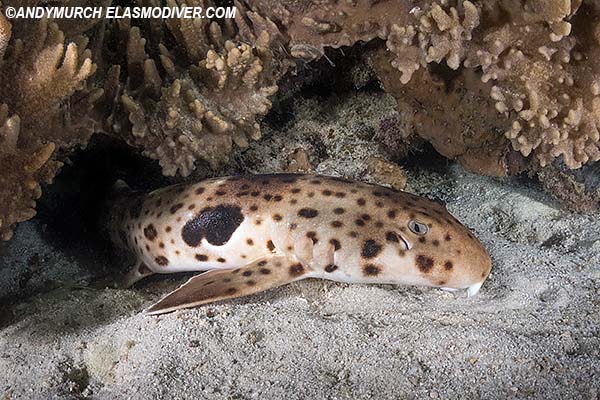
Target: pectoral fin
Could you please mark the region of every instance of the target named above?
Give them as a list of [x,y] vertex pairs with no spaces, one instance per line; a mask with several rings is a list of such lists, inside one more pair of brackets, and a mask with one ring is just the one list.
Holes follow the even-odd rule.
[[268,258],[256,261],[241,268],[222,270],[214,270],[194,276],[177,289],[169,294],[144,312],[148,315],[153,315],[165,313],[184,308],[189,308],[221,300],[249,295],[305,278],[309,271],[293,257],[281,255],[273,255]]

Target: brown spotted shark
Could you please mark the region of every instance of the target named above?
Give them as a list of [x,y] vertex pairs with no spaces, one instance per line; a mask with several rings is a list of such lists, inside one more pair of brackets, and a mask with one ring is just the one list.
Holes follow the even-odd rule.
[[147,314],[158,314],[255,293],[306,278],[319,278],[348,283],[401,284],[438,287],[448,290],[467,289],[469,296],[476,294],[491,271],[491,259],[479,240],[440,204],[422,197],[384,187],[327,176],[292,174],[273,174],[216,178],[193,184],[180,184],[145,193],[135,192],[122,185],[111,202],[108,227],[112,242],[135,253],[137,263],[124,279],[127,287],[150,274],[189,271],[207,271],[195,276],[146,310]]

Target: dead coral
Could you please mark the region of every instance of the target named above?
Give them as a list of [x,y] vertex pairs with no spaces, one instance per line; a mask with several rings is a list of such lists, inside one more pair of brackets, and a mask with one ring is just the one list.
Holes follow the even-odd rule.
[[[257,140],[262,135],[256,118],[267,113],[271,106],[270,98],[277,90],[277,81],[290,65],[285,54],[283,39],[276,24],[238,4],[235,24],[181,20],[172,20],[166,24],[169,32],[163,32],[163,37],[172,35],[180,46],[170,50],[167,40],[160,39],[160,43],[147,43],[139,27],[120,26],[121,31],[126,35],[126,79],[124,84],[114,84],[120,70],[116,66],[106,75],[112,77],[110,91],[105,91],[104,102],[118,98],[117,108],[107,118],[107,129],[118,134],[135,147],[141,148],[144,155],[159,160],[165,175],[181,174],[187,176],[194,168],[197,160],[206,161],[215,169],[227,160],[234,144],[242,148],[247,146],[250,139]],[[126,113],[125,118],[118,116],[120,106]],[[196,1],[193,5],[205,6],[206,2]],[[180,4],[171,0],[171,6]],[[158,52],[152,56],[152,49]]]
[[438,152],[448,158],[458,160],[465,168],[478,173],[499,176],[506,175],[509,168],[513,168],[514,161],[508,157],[511,153],[508,142],[502,137],[503,128],[507,130],[509,123],[496,112],[488,95],[489,85],[483,84],[474,71],[468,69],[461,74],[451,74],[442,68],[435,72],[429,69],[421,69],[415,73],[414,79],[404,84],[398,79],[397,72],[388,61],[390,55],[381,51],[371,57],[385,89],[396,97],[399,110],[408,110],[413,111],[403,113],[403,122],[406,131],[414,133],[431,143]]
[[35,202],[41,195],[40,182],[50,183],[57,170],[61,164],[50,159],[56,147],[53,143],[49,143],[41,145],[31,144],[20,145],[20,119],[17,115],[9,116],[7,106],[3,104],[0,108],[0,168],[3,172],[0,176],[0,233],[0,240],[9,240],[12,236],[12,231],[16,223],[32,218],[35,214]]
[[[61,164],[55,160],[58,150],[68,150],[86,144],[93,131],[94,123],[88,114],[92,106],[92,98],[84,87],[86,81],[94,72],[95,67],[91,61],[89,51],[85,50],[86,40],[68,43],[63,33],[56,24],[43,20],[37,21],[30,32],[19,26],[12,26],[0,16],[0,105],[0,166],[3,172],[0,178],[0,239],[7,240],[11,237],[15,223],[31,218],[35,213],[35,200],[41,196],[40,183],[49,183]],[[25,32],[24,36],[12,38],[15,32]]]

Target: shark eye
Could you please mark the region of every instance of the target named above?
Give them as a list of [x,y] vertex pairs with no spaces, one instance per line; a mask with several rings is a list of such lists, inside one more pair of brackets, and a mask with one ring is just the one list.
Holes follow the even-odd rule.
[[409,221],[408,226],[411,231],[417,235],[422,236],[428,233],[428,226],[422,223],[413,220]]

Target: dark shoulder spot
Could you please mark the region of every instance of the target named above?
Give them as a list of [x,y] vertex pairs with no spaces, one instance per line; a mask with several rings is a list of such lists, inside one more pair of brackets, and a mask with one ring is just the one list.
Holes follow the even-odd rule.
[[275,246],[273,242],[274,241],[269,240],[268,242],[267,240],[266,246],[269,251],[272,252],[275,250]]
[[182,238],[188,245],[194,247],[198,245],[204,237],[211,244],[219,246],[224,245],[243,221],[244,217],[239,207],[235,206],[220,205],[216,207],[208,207],[200,211],[200,213],[186,223],[182,230]]
[[195,257],[198,261],[204,262],[208,261],[209,257],[203,254],[196,254]]
[[366,203],[365,199],[361,198],[360,197],[357,201],[357,204],[361,206],[365,205]]
[[337,209],[336,207],[333,211],[336,215],[340,215],[344,213],[345,212],[344,208],[338,207]]
[[368,258],[373,258],[377,256],[380,252],[382,250],[382,246],[376,241],[371,239],[364,241],[361,253],[363,257]]
[[425,273],[429,272],[433,267],[434,263],[434,261],[431,257],[423,255],[417,255],[416,259],[415,259],[417,266],[419,270]]
[[453,263],[450,261],[446,261],[444,265],[444,268],[447,270],[452,270],[453,268]]
[[303,208],[298,211],[298,216],[306,218],[315,218],[317,215],[318,217],[318,212],[316,209],[310,208]]

